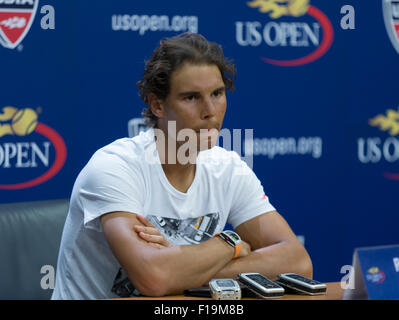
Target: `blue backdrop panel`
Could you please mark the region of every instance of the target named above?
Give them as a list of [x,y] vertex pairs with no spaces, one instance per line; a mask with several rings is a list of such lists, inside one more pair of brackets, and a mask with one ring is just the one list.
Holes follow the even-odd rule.
[[[253,129],[253,169],[262,182],[271,202],[291,225],[295,233],[303,237],[314,264],[315,278],[325,282],[341,280],[340,267],[350,263],[354,247],[397,243],[399,174],[399,107],[397,76],[399,72],[399,53],[395,48],[395,34],[390,38],[386,25],[395,24],[394,1],[389,1],[384,22],[383,1],[298,1],[302,6],[290,8],[272,1],[121,1],[80,1],[32,0],[32,10],[0,7],[0,203],[69,197],[76,176],[96,150],[118,138],[128,136],[128,120],[139,117],[143,106],[134,84],[141,78],[145,61],[162,38],[188,31],[197,32],[222,45],[226,56],[233,58],[238,71],[235,91],[228,94],[228,107],[224,128]],[[341,7],[350,4],[355,10],[355,29],[343,29]],[[30,20],[20,12],[31,14]]]

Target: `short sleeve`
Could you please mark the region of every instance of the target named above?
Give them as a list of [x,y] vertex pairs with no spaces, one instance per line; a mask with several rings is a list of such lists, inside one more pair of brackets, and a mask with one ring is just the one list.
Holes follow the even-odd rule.
[[231,180],[231,184],[230,189],[233,193],[232,203],[228,219],[228,222],[235,228],[241,224],[259,215],[276,210],[269,201],[269,199],[265,194],[263,187],[261,183],[253,171],[244,161],[240,160],[239,168],[236,169]]
[[78,192],[80,205],[83,211],[84,219],[84,227],[102,232],[101,224],[98,218],[105,213],[120,211],[142,214],[144,205],[144,182],[138,164],[131,163],[127,163],[116,155],[103,152],[97,152],[82,171],[78,178]]

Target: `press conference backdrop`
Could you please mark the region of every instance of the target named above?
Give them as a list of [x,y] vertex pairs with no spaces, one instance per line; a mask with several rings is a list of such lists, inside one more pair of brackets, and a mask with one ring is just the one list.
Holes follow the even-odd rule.
[[[225,55],[234,59],[238,71],[235,91],[228,94],[228,106],[224,128],[241,129],[243,142],[246,138],[244,129],[253,129],[253,143],[245,151],[271,202],[290,224],[296,234],[301,236],[314,264],[315,278],[324,281],[337,281],[341,279],[340,267],[351,263],[354,247],[398,243],[399,153],[399,1],[336,1],[308,0],[286,1],[176,1],[122,1],[0,0],[0,203],[68,198],[78,173],[97,149],[119,138],[128,136],[128,121],[139,117],[143,106],[134,83],[141,78],[145,61],[162,38],[188,31],[197,32],[222,45]],[[137,120],[133,120],[130,127],[131,132],[137,130]]]

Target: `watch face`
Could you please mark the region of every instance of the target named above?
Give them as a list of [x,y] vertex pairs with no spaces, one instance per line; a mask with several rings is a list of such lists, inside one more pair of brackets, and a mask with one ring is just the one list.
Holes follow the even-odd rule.
[[241,240],[237,233],[230,231],[226,231],[227,234],[236,242],[240,241]]

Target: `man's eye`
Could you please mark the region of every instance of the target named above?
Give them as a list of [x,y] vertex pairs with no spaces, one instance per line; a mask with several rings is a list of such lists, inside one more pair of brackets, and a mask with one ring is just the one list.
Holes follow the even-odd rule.
[[215,97],[222,95],[223,91],[224,90],[218,90],[214,92],[214,96],[217,96]]
[[193,95],[189,96],[186,96],[184,99],[188,101],[192,101],[195,100],[196,97]]

